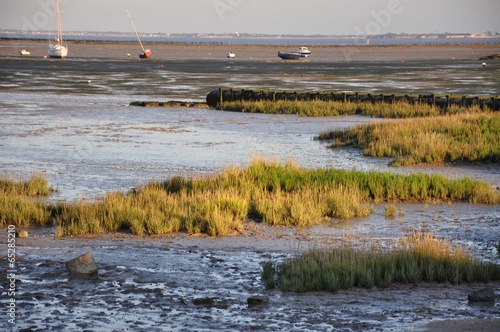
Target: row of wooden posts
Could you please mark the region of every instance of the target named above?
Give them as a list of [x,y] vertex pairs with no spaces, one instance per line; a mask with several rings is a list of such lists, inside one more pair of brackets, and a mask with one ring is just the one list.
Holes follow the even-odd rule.
[[455,105],[467,107],[477,105],[495,110],[500,110],[500,96],[477,96],[465,95],[443,94],[428,94],[376,93],[342,92],[314,91],[287,91],[267,90],[237,89],[219,88],[210,92],[206,98],[208,106],[212,107],[216,107],[224,102],[237,101],[270,101],[291,100],[289,101],[302,100],[306,101],[313,100],[349,102],[386,102],[390,103],[399,102],[406,102],[414,104],[422,103],[444,107]]

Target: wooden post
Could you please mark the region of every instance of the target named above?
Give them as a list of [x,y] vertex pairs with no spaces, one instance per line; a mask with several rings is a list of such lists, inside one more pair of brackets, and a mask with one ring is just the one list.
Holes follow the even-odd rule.
[[223,101],[223,89],[221,88],[219,88],[219,105],[222,105]]

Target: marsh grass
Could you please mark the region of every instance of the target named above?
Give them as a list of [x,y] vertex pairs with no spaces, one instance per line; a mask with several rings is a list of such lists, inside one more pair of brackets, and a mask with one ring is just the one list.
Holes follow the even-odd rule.
[[474,259],[468,249],[454,244],[448,239],[441,239],[430,233],[423,233],[419,231],[401,237],[388,246],[380,243],[372,243],[369,248],[357,249],[353,246],[318,248],[301,253],[290,259],[281,263],[277,263],[270,261],[264,263],[261,277],[267,288],[278,288],[283,291],[305,292],[312,291],[334,291],[356,287],[370,288],[375,287],[385,288],[394,283],[414,284],[422,281],[457,284],[478,281],[484,282],[500,279],[500,266],[490,263],[483,263]]
[[389,205],[385,207],[385,217],[389,219],[395,218],[396,215],[398,210],[397,211],[397,207],[394,205]]
[[111,193],[101,200],[64,205],[57,208],[54,214],[58,226],[57,236],[93,234],[128,229],[137,235],[163,235],[181,231],[191,234],[203,233],[212,236],[224,236],[244,232],[243,223],[249,219],[277,226],[310,226],[336,218],[345,219],[368,216],[371,212],[370,203],[375,202],[455,201],[464,200],[485,204],[484,197],[498,202],[498,194],[485,183],[468,179],[449,180],[442,176],[421,174],[401,175],[391,173],[351,171],[331,169],[308,170],[289,163],[283,164],[257,159],[249,166],[243,169],[231,167],[215,175],[198,178],[175,177],[162,182],[150,183],[125,194]]
[[52,188],[48,186],[48,182],[42,176],[31,176],[27,181],[18,181],[8,178],[4,173],[0,177],[0,225],[14,225],[19,226],[32,224],[45,225],[49,222],[51,213],[46,208],[40,197],[48,195],[53,192]]
[[345,219],[368,216],[371,212],[370,204],[382,202],[406,202],[469,201],[473,203],[500,203],[500,195],[486,183],[465,178],[452,181],[442,176],[419,174],[401,175],[388,172],[363,172],[354,170],[320,169],[312,170],[301,168],[292,163],[281,164],[257,158],[251,165],[245,168],[230,167],[214,175],[196,178],[175,177],[162,182],[152,182],[126,193],[112,192],[100,198],[75,202],[46,205],[39,199],[15,194],[9,188],[9,194],[0,191],[0,222],[4,225],[8,223],[25,224],[44,224],[55,222],[57,236],[87,235],[128,230],[138,236],[171,234],[176,232],[201,233],[211,236],[222,236],[244,233],[244,221],[252,220],[278,226],[309,226],[328,221],[332,218]]
[[355,146],[363,150],[364,155],[374,157],[392,157],[396,159],[390,163],[394,166],[402,166],[426,163],[427,164],[440,164],[446,162],[500,162],[500,114],[492,112],[483,113],[471,113],[412,119],[363,125],[347,130],[337,130],[320,134],[316,139],[333,141],[331,147]]
[[435,105],[421,104],[413,104],[405,102],[384,103],[326,101],[316,100],[300,101],[240,101],[224,102],[217,107],[220,110],[248,113],[281,114],[295,114],[303,116],[319,117],[328,116],[354,115],[356,114],[379,118],[409,118],[435,116],[446,114],[471,113],[478,113],[486,111],[478,106],[462,107],[453,105],[448,107],[442,108]]
[[22,181],[18,181],[14,180],[5,173],[0,175],[0,192],[8,195],[31,196],[29,197],[40,196],[46,196],[55,191],[48,184],[47,180],[39,175],[35,175],[31,176],[28,180]]

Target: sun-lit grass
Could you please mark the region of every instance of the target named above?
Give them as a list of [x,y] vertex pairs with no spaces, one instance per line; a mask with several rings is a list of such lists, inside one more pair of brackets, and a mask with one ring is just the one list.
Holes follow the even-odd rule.
[[379,118],[412,118],[419,117],[436,116],[444,114],[473,113],[478,113],[486,111],[478,106],[463,107],[452,105],[443,109],[435,105],[421,104],[413,104],[405,102],[386,103],[356,102],[351,102],[312,100],[287,101],[281,100],[276,101],[240,101],[224,102],[216,107],[220,110],[249,113],[280,114],[295,114],[303,116],[319,117],[328,116],[354,115],[356,114]]
[[367,248],[358,249],[353,245],[347,245],[313,249],[303,253],[299,253],[290,259],[279,263],[268,261],[263,264],[262,279],[267,288],[278,288],[283,291],[305,292],[312,291],[334,291],[356,287],[370,288],[375,287],[387,287],[394,283],[409,283],[414,284],[422,281],[457,284],[476,281],[486,282],[500,279],[500,266],[492,263],[483,263],[475,259],[467,248],[455,245],[448,239],[441,239],[430,233],[414,232],[406,236],[403,236],[392,244],[373,243]]
[[48,195],[54,191],[53,188],[49,187],[48,183],[46,179],[38,175],[31,176],[28,180],[20,181],[14,180],[5,173],[0,175],[0,192],[9,195],[32,196],[44,196]]
[[450,180],[442,176],[421,174],[399,175],[387,172],[368,172],[327,169],[308,170],[290,163],[282,164],[257,160],[245,168],[230,167],[216,175],[199,178],[174,177],[163,182],[150,183],[126,194],[112,193],[99,201],[60,206],[54,214],[58,225],[57,235],[81,235],[129,229],[136,235],[160,235],[182,231],[191,234],[201,233],[213,236],[224,236],[243,232],[243,222],[250,219],[277,226],[310,226],[327,221],[332,218],[347,219],[366,216],[371,213],[370,202],[467,201],[482,203],[500,202],[499,195],[485,183],[468,179]]
[[49,223],[51,215],[50,211],[45,207],[44,203],[39,200],[34,199],[17,195],[10,195],[0,192],[0,226],[13,225],[19,226],[30,225],[45,225]]
[[162,182],[152,182],[126,193],[112,192],[99,199],[57,203],[44,205],[40,199],[0,192],[0,220],[2,224],[12,223],[21,224],[44,224],[55,222],[57,236],[97,234],[126,229],[139,236],[172,234],[178,232],[193,234],[202,233],[211,236],[225,236],[244,232],[243,223],[250,220],[278,226],[309,226],[328,221],[332,218],[345,219],[368,216],[371,212],[370,204],[382,202],[441,202],[464,201],[493,204],[500,202],[500,195],[486,183],[465,178],[453,180],[437,175],[414,174],[403,175],[386,172],[343,170],[328,168],[311,170],[299,167],[292,163],[281,164],[260,159],[256,159],[250,166],[243,168],[230,167],[214,175],[197,178],[174,177]]
[[443,116],[374,123],[360,126],[347,130],[338,130],[320,134],[318,139],[325,140],[333,140],[332,147],[355,146],[361,148],[366,156],[377,157],[391,157],[395,158],[391,165],[401,166],[425,163],[430,164],[440,164],[444,162],[455,162],[459,161],[470,162],[500,162],[500,114],[492,112],[482,113],[475,113]]
[[48,186],[47,180],[39,176],[33,176],[25,181],[19,181],[11,179],[3,173],[0,177],[0,225],[16,225],[18,226],[32,224],[45,225],[49,222],[51,213],[46,208],[43,203],[38,196],[47,196],[54,190]]

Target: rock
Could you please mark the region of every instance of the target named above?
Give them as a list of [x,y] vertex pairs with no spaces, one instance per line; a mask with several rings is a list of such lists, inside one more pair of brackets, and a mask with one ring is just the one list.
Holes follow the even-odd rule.
[[212,298],[197,298],[193,299],[193,304],[198,305],[213,305],[214,303],[214,299]]
[[21,238],[28,238],[29,235],[27,231],[25,230],[20,230],[20,231],[16,233],[16,237]]
[[247,303],[250,307],[251,306],[265,305],[269,303],[269,299],[268,296],[258,295],[256,296],[252,296],[247,299]]
[[94,260],[92,253],[88,252],[85,254],[71,260],[66,263],[66,266],[70,274],[79,276],[92,275],[97,275],[98,273],[97,267]]
[[495,298],[495,294],[493,288],[491,287],[487,287],[476,291],[474,291],[468,294],[468,300],[471,302],[494,302]]
[[129,103],[129,106],[146,107],[155,107],[184,108],[208,108],[207,104],[203,102],[197,102],[175,101],[168,101],[164,102],[152,101],[133,101]]

